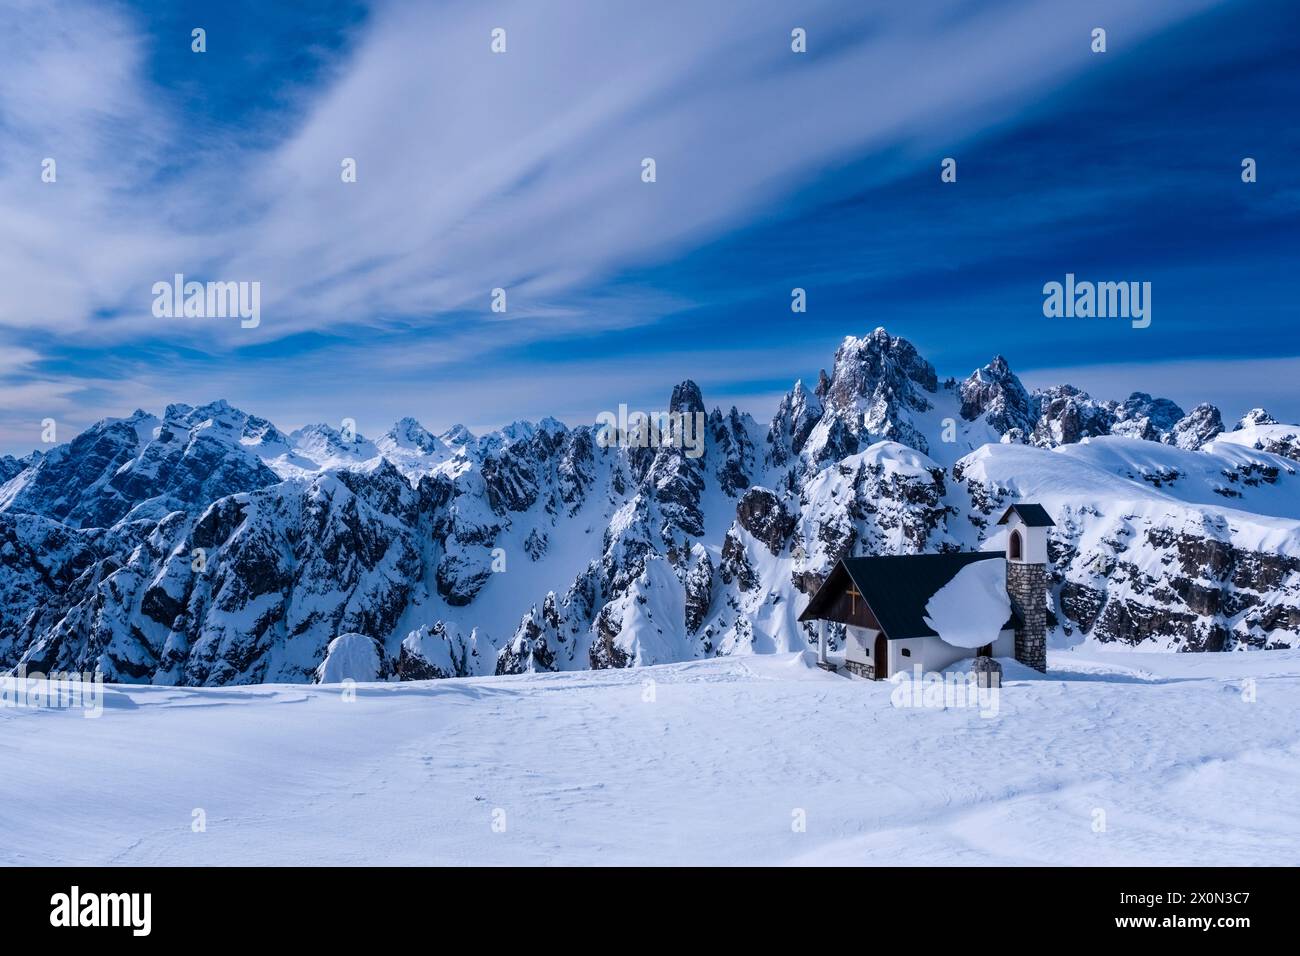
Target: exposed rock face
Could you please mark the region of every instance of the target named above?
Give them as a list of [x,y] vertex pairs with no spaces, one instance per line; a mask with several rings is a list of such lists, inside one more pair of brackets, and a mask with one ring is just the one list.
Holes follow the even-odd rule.
[[43,456],[40,451],[35,451],[21,458],[10,455],[0,456],[0,486],[4,485],[13,478],[39,463]]
[[[1085,636],[1102,643],[1119,643],[1179,651],[1228,650],[1238,647],[1290,646],[1296,642],[1293,622],[1300,621],[1300,554],[1260,552],[1253,544],[1259,531],[1224,518],[1157,498],[1138,508],[1136,502],[1104,512],[1092,505],[1061,505],[1052,513],[1057,525],[1049,535],[1050,573],[1062,636],[1071,641]],[[971,497],[973,511],[994,518],[1015,493],[995,486],[968,464],[960,479]]]
[[1116,408],[1115,423],[1111,430],[1111,434],[1152,441],[1168,442],[1175,426],[1184,416],[1183,409],[1168,399],[1154,398],[1143,392],[1135,392]]
[[712,604],[714,567],[707,550],[697,544],[692,551],[692,560],[684,580],[685,620],[687,631],[691,634],[695,634],[703,623]]
[[858,555],[919,553],[957,548],[956,542],[946,533],[947,516],[945,470],[921,454],[894,444],[882,444],[823,471],[807,484],[799,500],[800,516],[796,532],[797,576],[803,581],[823,579],[841,557]]
[[[435,436],[426,429],[414,418],[406,417],[397,422],[384,437],[392,447],[410,447],[427,454],[433,454],[441,450],[442,445]],[[382,447],[385,442],[382,438],[378,444]]]
[[1110,430],[1111,434],[1174,445],[1181,448],[1198,449],[1224,431],[1219,410],[1211,404],[1203,403],[1187,414],[1175,403],[1167,399],[1154,399],[1145,393],[1136,392],[1115,408],[1115,420]]
[[750,488],[741,499],[737,507],[737,522],[755,538],[764,544],[774,555],[781,553],[794,530],[796,521],[773,492],[763,488]]
[[690,380],[686,380],[673,387],[669,405],[669,411],[676,413],[688,414],[705,413],[706,411],[701,391],[696,383]]
[[800,379],[782,400],[770,424],[767,439],[767,459],[770,466],[783,467],[798,459],[813,429],[819,422],[824,412],[824,407],[817,395],[807,389]]
[[931,397],[939,388],[935,370],[910,343],[879,328],[864,338],[847,337],[836,353],[833,373],[820,381],[815,395],[823,406],[823,415],[803,445],[813,465],[841,459],[880,440],[893,440],[925,452],[929,450],[929,441],[912,417],[933,408]]
[[622,607],[612,602],[602,608],[595,621],[596,639],[591,646],[588,659],[590,667],[595,670],[629,667],[633,662],[629,654],[619,645],[618,640],[624,629],[623,622]]
[[[1267,635],[1295,630],[1300,621],[1300,604],[1293,581],[1300,566],[1294,558],[1247,550],[1214,537],[1208,538],[1167,527],[1148,526],[1143,537],[1134,542],[1135,546],[1094,560],[1094,567],[1112,567],[1107,580],[1066,580],[1061,587],[1061,607],[1068,626],[1075,625],[1102,642],[1118,642],[1130,645],[1147,643],[1164,648],[1191,651],[1223,651],[1242,646],[1255,647],[1286,646]],[[1142,552],[1146,548],[1169,558],[1174,570],[1159,575],[1147,568],[1152,562]]]
[[1250,446],[1251,447],[1300,462],[1300,427],[1273,423],[1264,423],[1259,427],[1250,427],[1252,435]]
[[200,510],[219,497],[273,485],[281,479],[259,459],[254,449],[260,442],[274,443],[286,440],[270,423],[238,412],[222,401],[198,408],[181,405],[169,405],[161,421],[139,410],[128,419],[102,421],[38,462],[30,479],[8,505],[8,510],[43,514],[75,527],[107,527],[128,516],[157,520],[174,510]]
[[[129,678],[158,677],[168,682],[200,685],[312,679],[314,666],[294,663],[295,659],[322,660],[329,640],[348,631],[371,635],[390,635],[421,576],[421,549],[415,530],[419,525],[419,495],[386,461],[372,472],[338,472],[309,481],[290,481],[251,494],[222,497],[191,523],[180,513],[169,518],[118,568],[101,572],[100,578],[37,643],[43,660],[68,670],[100,669]],[[126,613],[139,598],[139,619]]]
[[405,681],[439,679],[470,676],[481,672],[477,633],[472,631],[465,636],[456,625],[438,620],[432,627],[425,625],[407,635],[401,642],[395,673],[399,680]]
[[283,443],[284,437],[269,422],[240,413],[222,401],[194,409],[184,406],[169,406],[154,438],[146,445],[138,458],[113,476],[106,486],[125,503],[132,503],[137,516],[143,509],[139,503],[148,503],[152,514],[162,515],[172,511],[192,511],[222,497],[279,483],[279,476],[264,464],[252,449],[254,443]]
[[540,560],[546,552],[549,542],[549,536],[535,528],[529,532],[524,544],[525,553],[534,561]]
[[0,636],[0,668],[10,666],[66,613],[68,595],[89,588],[98,569],[114,566],[102,564],[106,556],[97,539],[103,536],[70,528],[56,521],[36,515],[0,513]]
[[1086,393],[1068,384],[1034,392],[1034,402],[1038,410],[1037,421],[1032,431],[1031,440],[1036,446],[1049,447],[1077,443],[1083,439],[1109,434],[1115,421],[1115,403],[1095,401]]
[[588,662],[594,668],[638,666],[699,657],[705,642],[686,631],[685,592],[677,570],[664,558],[655,555],[646,561],[643,570],[631,583],[624,593],[605,604],[597,616]]
[[[687,447],[670,447],[656,449],[640,484],[644,493],[658,502],[664,520],[660,532],[666,534],[675,529],[691,537],[703,536],[703,515],[699,499],[705,487],[705,458],[689,456]],[[698,387],[694,382],[686,381],[674,387],[669,407],[670,413],[692,416],[704,413],[703,401]]]
[[448,539],[446,551],[436,570],[436,581],[438,592],[451,607],[463,607],[469,605],[491,576],[491,555],[478,548],[462,547],[457,539]]
[[128,419],[108,419],[98,423],[79,435],[67,446],[59,446],[45,456],[25,485],[9,503],[7,510],[43,515],[74,527],[109,527],[130,509],[131,504],[106,487],[118,470],[134,458],[144,443],[142,436],[158,424],[156,419],[142,411],[138,411]]
[[734,582],[741,592],[752,591],[758,588],[760,582],[756,571],[750,562],[742,540],[733,530],[725,537],[721,555],[720,573],[723,582],[729,585]]
[[399,657],[395,670],[398,680],[405,681],[443,679],[453,676],[433,664],[417,649],[422,636],[413,631],[403,642],[399,650]]
[[716,408],[707,420],[713,453],[716,457],[716,473],[719,486],[726,496],[733,497],[744,491],[751,483],[751,475],[755,467],[755,447],[749,431],[753,421],[733,407],[725,417]]
[[595,480],[596,454],[596,444],[590,429],[579,429],[569,433],[568,438],[558,453],[556,466],[556,490],[552,500],[554,511],[571,517],[577,513],[586,500],[587,492]]
[[[590,427],[571,430],[550,418],[535,427],[518,422],[500,435],[477,440],[461,427],[437,440],[441,448],[460,447],[463,458],[453,458],[444,473],[422,479],[429,484],[430,509],[439,513],[433,531],[442,549],[434,577],[438,594],[452,607],[464,607],[473,602],[495,573],[508,570],[512,556],[497,545],[516,523],[540,509],[547,524],[579,513],[597,476],[597,456],[607,452],[596,447]],[[541,561],[550,547],[550,533],[544,528],[530,528],[518,557]]]
[[1224,429],[1219,409],[1210,403],[1200,403],[1190,413],[1175,424],[1168,439],[1169,443],[1185,449],[1199,449],[1222,433]]
[[496,674],[516,674],[555,670],[555,648],[559,642],[558,638],[560,625],[555,593],[548,592],[540,612],[535,607],[522,620],[512,639],[502,648],[497,659]]
[[1264,409],[1260,407],[1256,407],[1247,412],[1239,421],[1238,427],[1247,427],[1257,425],[1269,425],[1278,424],[1277,420],[1269,413]]
[[595,427],[521,421],[478,437],[459,426],[437,436],[407,418],[372,442],[346,428],[311,426],[286,436],[269,423],[220,402],[101,422],[45,454],[0,463],[0,668],[100,670],[108,680],[186,684],[316,680],[333,640],[348,633],[376,642],[377,674],[407,680],[668,662],[707,655],[795,650],[812,646],[814,631],[796,621],[806,596],[843,556],[972,549],[990,544],[997,510],[1013,500],[1043,500],[1059,523],[1051,537],[1052,640],[1120,641],[1169,650],[1300,645],[1300,430],[1252,410],[1242,428],[1226,436],[1212,405],[1184,414],[1172,403],[1137,392],[1118,405],[1064,386],[1028,395],[1000,356],[966,380],[944,384],[908,342],[880,331],[845,341],[814,390],[795,383],[765,430],[736,409],[707,411],[699,387],[685,381],[672,390],[671,412],[705,416],[701,445],[602,447]]
[[1004,434],[1014,431],[1021,436],[1031,434],[1036,423],[1031,398],[1002,355],[998,355],[987,365],[973,373],[960,385],[961,417],[970,422],[984,416],[990,427]]

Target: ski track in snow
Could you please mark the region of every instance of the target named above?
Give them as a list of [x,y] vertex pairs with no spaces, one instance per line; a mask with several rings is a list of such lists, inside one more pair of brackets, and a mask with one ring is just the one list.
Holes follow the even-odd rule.
[[[87,720],[77,710],[0,709],[0,862],[7,864],[906,864],[1295,864],[1300,861],[1300,741],[1300,651],[1183,655],[1051,651],[1048,677],[1008,681],[998,718],[982,718],[976,709],[902,709],[891,706],[892,687],[823,673],[803,654],[722,658],[646,668],[358,686],[350,703],[336,686],[267,685],[233,688],[111,687],[102,718]],[[190,829],[196,807],[206,814],[206,833]],[[806,833],[791,827],[795,809],[806,812]],[[1243,700],[1244,678],[1254,678],[1256,701]],[[497,809],[505,811],[505,832],[492,829]],[[1105,832],[1094,831],[1098,810],[1105,813]],[[653,680],[654,702],[642,699]]]

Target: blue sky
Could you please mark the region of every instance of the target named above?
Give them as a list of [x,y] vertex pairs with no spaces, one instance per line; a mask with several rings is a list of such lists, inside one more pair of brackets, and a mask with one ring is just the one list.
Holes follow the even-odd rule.
[[[677,380],[696,378],[710,404],[736,404],[766,420],[781,392],[829,365],[838,340],[882,326],[915,342],[943,375],[963,376],[1000,351],[1031,386],[1067,380],[1110,398],[1146,389],[1186,404],[1215,400],[1230,420],[1254,404],[1300,420],[1296,263],[1300,247],[1299,8],[1276,0],[1099,0],[940,0],[908,5],[814,2],[321,3],[309,16],[256,2],[130,4],[0,0],[0,258],[0,451],[36,448],[42,419],[56,418],[64,440],[98,417],[222,397],[288,427],[352,417],[371,435],[410,413],[435,430],[462,421],[476,428],[551,414],[576,424],[621,404],[657,409]],[[1070,271],[1082,278],[1152,282],[1153,324],[1139,331],[1120,321],[1044,319],[1041,287]],[[179,272],[190,278],[262,282],[262,324],[254,330],[224,319],[155,319],[150,286]],[[809,53],[790,53],[789,30],[807,28]],[[793,286],[808,289],[808,313],[789,312]],[[957,158],[958,183],[940,183],[939,161]],[[1241,183],[1240,160],[1257,159],[1259,183]],[[341,158],[357,159],[358,183],[340,182]],[[490,52],[490,30],[507,28],[507,53]],[[510,296],[505,316],[488,309],[495,286]],[[190,52],[190,30],[207,29],[207,53]],[[1107,28],[1107,53],[1090,52],[1090,31]],[[40,182],[42,158],[57,159],[58,182]],[[644,156],[657,160],[658,182],[640,182]]]

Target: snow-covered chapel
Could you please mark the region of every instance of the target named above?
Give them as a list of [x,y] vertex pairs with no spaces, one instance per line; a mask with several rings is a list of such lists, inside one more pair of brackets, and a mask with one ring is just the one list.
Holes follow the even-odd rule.
[[844,625],[844,666],[849,672],[871,679],[884,679],[901,670],[939,671],[967,657],[1011,657],[1041,672],[1046,672],[1047,590],[1047,531],[1055,524],[1042,506],[1028,503],[1009,506],[997,523],[1006,526],[1005,550],[841,559],[810,600],[799,621],[817,621],[819,640],[819,662],[827,667],[827,628],[832,622]]

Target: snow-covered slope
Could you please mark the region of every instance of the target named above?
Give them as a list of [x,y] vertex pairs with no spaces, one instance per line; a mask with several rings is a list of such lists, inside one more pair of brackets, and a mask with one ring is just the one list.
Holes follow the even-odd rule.
[[1265,409],[1257,408],[1247,413],[1233,431],[1217,435],[1218,442],[1236,444],[1300,460],[1300,426],[1278,423]]
[[632,666],[725,655],[801,650],[814,635],[796,619],[810,592],[842,556],[998,547],[997,510],[1014,500],[1040,500],[1058,520],[1050,539],[1056,647],[1087,643],[1185,650],[1288,647],[1300,641],[1300,482],[1296,432],[1255,408],[1229,433],[1211,405],[1186,413],[1171,401],[1136,392],[1123,402],[1099,400],[1066,385],[1030,394],[1000,355],[962,381],[941,378],[909,342],[881,330],[845,340],[813,389],[797,381],[765,427],[738,410],[710,409],[692,381],[672,388],[667,407],[676,414],[705,417],[703,452],[598,441],[597,427],[522,421],[477,437],[460,425],[438,436],[407,418],[373,441],[346,424],[309,426],[289,434],[224,402],[106,420],[46,454],[0,461],[0,668],[101,670],[113,680],[187,685],[316,680],[333,639],[354,632],[374,641],[382,675],[405,679]]
[[807,654],[730,657],[635,669],[405,683],[239,688],[109,687],[102,718],[87,721],[80,711],[0,709],[6,772],[0,778],[0,863],[5,865],[780,864],[1292,865],[1300,856],[1300,818],[1293,807],[1300,784],[1300,650],[1252,654],[1109,654],[1051,651],[1046,678],[1004,662],[1008,679],[995,707],[895,707],[896,687],[824,673]]
[[1194,452],[1133,439],[1106,437],[1049,451],[1023,446],[987,446],[958,463],[953,472],[971,501],[967,519],[984,531],[1005,505],[1020,499],[1041,502],[1057,521],[1048,541],[1059,627],[1057,645],[1087,641],[1175,650],[1223,650],[1296,645],[1300,623],[1300,463],[1231,445]]

